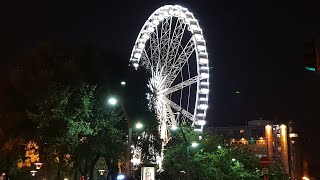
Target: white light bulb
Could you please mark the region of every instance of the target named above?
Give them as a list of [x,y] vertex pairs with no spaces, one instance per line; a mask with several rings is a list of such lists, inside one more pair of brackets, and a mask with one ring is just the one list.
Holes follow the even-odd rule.
[[202,58],[200,58],[199,61],[200,64],[208,64],[208,59]]
[[204,110],[205,110],[209,107],[208,106],[207,104],[200,104],[199,107],[199,109]]

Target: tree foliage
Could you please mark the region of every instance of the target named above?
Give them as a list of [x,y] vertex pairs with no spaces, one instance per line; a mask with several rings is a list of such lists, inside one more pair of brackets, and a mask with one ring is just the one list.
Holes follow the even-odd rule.
[[[165,153],[164,166],[165,170],[161,175],[163,179],[174,179],[178,180],[186,179],[186,173],[189,172],[191,179],[200,179],[205,180],[218,179],[233,180],[237,179],[241,180],[243,179],[248,180],[261,179],[262,174],[260,170],[259,159],[248,149],[244,147],[232,147],[224,144],[224,143],[220,136],[205,133],[199,134],[188,128],[183,128],[178,131],[172,133],[172,141],[167,145]],[[199,142],[199,146],[195,148],[190,147],[190,143],[194,141]],[[181,132],[184,132],[187,141],[185,141]],[[189,157],[187,157],[187,146],[189,146]],[[187,163],[187,158],[189,158],[189,163]],[[199,136],[201,136],[201,140],[199,140]]]

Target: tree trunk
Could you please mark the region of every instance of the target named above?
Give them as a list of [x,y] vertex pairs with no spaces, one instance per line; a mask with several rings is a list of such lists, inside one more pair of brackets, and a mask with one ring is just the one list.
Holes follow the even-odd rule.
[[90,170],[89,168],[90,174],[89,178],[90,177],[89,179],[93,179],[94,171],[94,170],[96,163],[98,160],[100,156],[97,156],[91,161],[90,166]]

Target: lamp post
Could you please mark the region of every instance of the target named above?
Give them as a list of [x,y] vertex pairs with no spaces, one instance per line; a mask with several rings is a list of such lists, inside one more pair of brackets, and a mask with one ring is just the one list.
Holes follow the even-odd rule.
[[185,134],[181,125],[180,123],[180,128],[179,128],[176,126],[172,126],[171,130],[175,131],[179,129],[179,130],[181,133],[183,137],[184,142],[186,146],[186,180],[190,180],[189,162],[190,147],[191,148],[195,148],[199,146],[199,143],[195,142],[189,143],[190,142],[186,139]]
[[128,133],[128,139],[126,159],[127,159],[126,166],[126,176],[129,177],[131,176],[131,169],[130,165],[131,155],[131,150],[132,134],[132,130],[131,119],[128,117],[126,109],[124,105],[123,101],[119,100],[114,97],[110,97],[108,100],[108,103],[113,106],[117,105],[118,104],[118,100],[120,102],[121,108],[124,114],[126,121],[127,119]]
[[[114,106],[119,102],[121,106],[122,110],[127,121],[128,131],[128,139],[126,159],[127,159],[126,166],[126,174],[127,178],[131,176],[131,152],[132,136],[133,130],[131,120],[128,116],[126,109],[124,105],[123,101],[117,99],[113,97],[111,97],[108,99],[108,103],[113,106]],[[136,130],[137,129],[139,129],[143,128],[143,124],[139,122],[135,125]],[[123,84],[122,82],[121,84]]]

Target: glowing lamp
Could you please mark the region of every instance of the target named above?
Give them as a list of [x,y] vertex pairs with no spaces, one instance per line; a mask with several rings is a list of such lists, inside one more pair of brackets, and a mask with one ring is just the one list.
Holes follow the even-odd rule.
[[194,36],[196,40],[200,40],[203,39],[203,36],[199,34],[194,34]]
[[195,148],[196,147],[199,145],[197,142],[192,142],[191,145],[191,147]]
[[209,89],[207,88],[201,88],[200,91],[200,93],[207,94],[209,93]]
[[139,66],[139,64],[137,63],[133,63],[133,66],[136,68],[140,67]]
[[145,46],[145,44],[143,43],[139,43],[138,46],[139,49],[143,49]]
[[157,26],[157,24],[158,26],[160,22],[159,21],[159,20],[154,20],[153,19],[152,24]]
[[202,73],[200,74],[202,78],[209,78],[209,74],[207,73]]
[[198,45],[197,48],[199,51],[205,51],[206,47],[205,49],[205,46],[201,45]]
[[199,58],[199,63],[202,64],[208,64],[208,59],[203,58]]
[[178,129],[178,128],[176,125],[172,125],[171,129],[174,131]]
[[122,174],[120,174],[117,176],[117,180],[121,180],[125,179],[125,176]]
[[143,124],[139,122],[138,122],[135,127],[138,129],[141,129],[143,126]]
[[113,98],[111,98],[108,100],[109,104],[113,105],[117,104],[117,99],[116,99],[112,97]]
[[151,37],[147,34],[143,34],[142,37],[142,39],[146,40],[150,38]]
[[35,166],[38,171],[41,167],[42,167],[43,163],[38,162],[33,164],[35,165]]
[[35,170],[31,170],[30,172],[32,176],[35,176],[37,171]]
[[201,125],[202,126],[206,124],[206,121],[204,120],[198,120],[197,123],[197,125]]
[[103,169],[99,170],[98,171],[101,176],[104,174],[105,170],[101,170]]
[[141,58],[141,53],[136,53],[135,52],[134,57],[138,59]]
[[208,105],[206,104],[200,104],[199,107],[199,109],[204,110],[208,109]]

